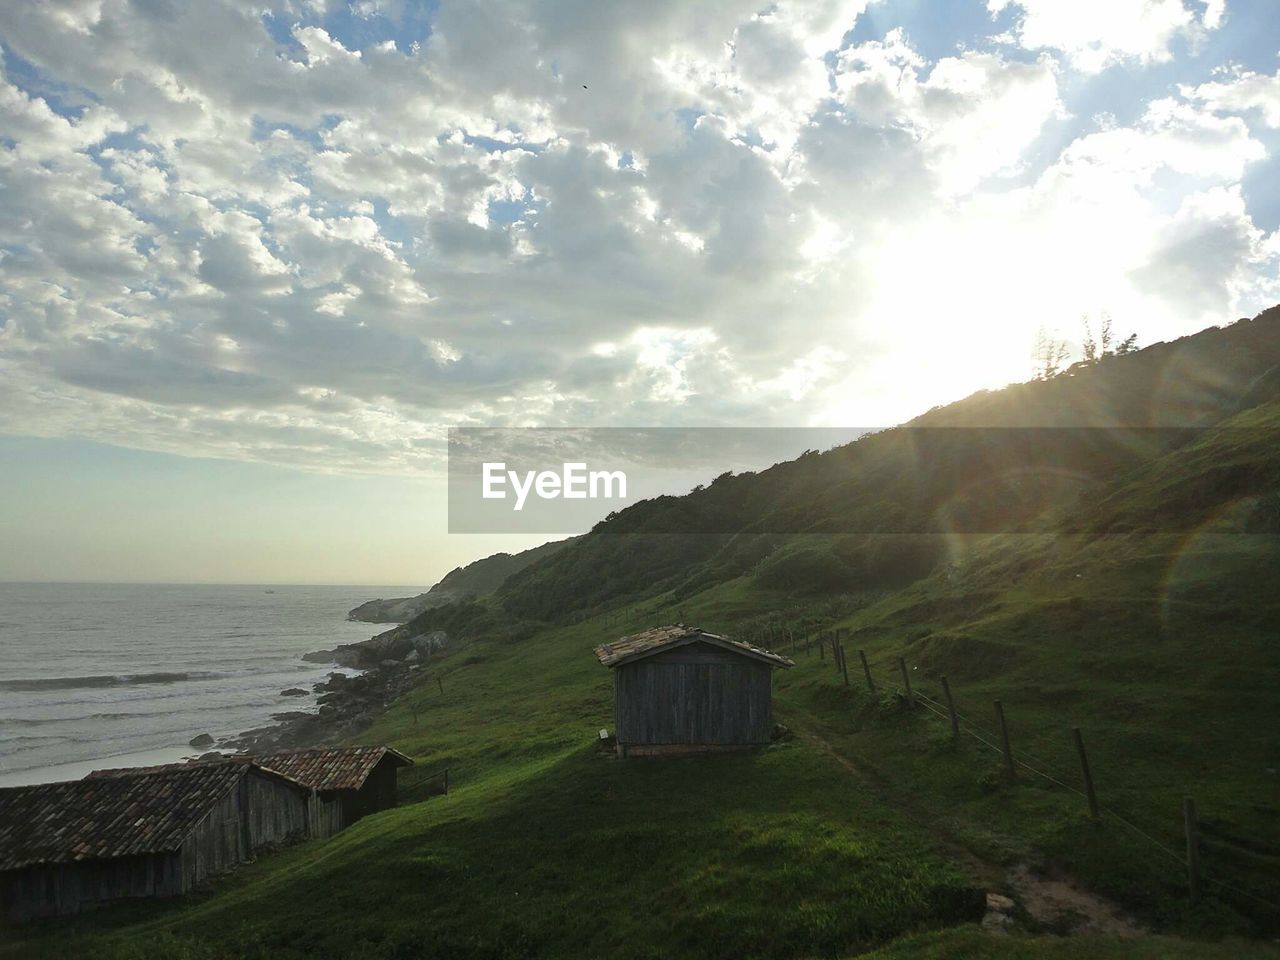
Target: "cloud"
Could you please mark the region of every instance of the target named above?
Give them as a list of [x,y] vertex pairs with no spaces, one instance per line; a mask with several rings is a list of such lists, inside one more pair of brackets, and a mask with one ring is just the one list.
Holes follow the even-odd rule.
[[73,5],[0,6],[0,374],[0,431],[89,436],[121,445],[337,470],[436,471],[448,424],[732,424],[883,423],[1023,373],[1030,337],[1039,323],[1074,323],[1085,309],[1143,316],[1148,340],[1254,307],[1273,290],[1277,243],[1254,226],[1238,181],[1267,152],[1256,126],[1273,124],[1273,79],[1242,72],[1180,85],[1138,102],[1132,122],[1098,125],[1072,112],[1083,69],[1162,61],[1222,18],[1169,3],[1108,4],[1087,22],[1033,2],[1019,4],[1018,49],[994,37],[930,59],[902,29],[854,40],[865,2],[535,3],[530,0],[358,5],[359,33],[312,3],[141,5],[107,0]]
[[[1220,187],[1187,197],[1173,216],[1168,218],[1148,262],[1134,271],[1134,279],[1142,290],[1182,308],[1189,305],[1209,315],[1223,302],[1232,302],[1254,279],[1256,265],[1277,262],[1274,253],[1266,248],[1264,233],[1254,226],[1247,214],[1243,197],[1239,188]],[[1279,285],[1271,284],[1273,296]]]
[[1020,8],[1021,15],[1013,32],[1018,42],[1029,49],[1050,49],[1061,51],[1077,69],[1093,74],[1116,62],[1131,61],[1139,63],[1166,62],[1173,58],[1175,40],[1196,41],[1222,24],[1224,4],[1219,0],[1205,4],[1199,15],[1182,0],[1075,0],[1067,4],[1056,0],[987,0],[988,9],[995,15],[1011,7]]
[[1270,76],[1244,70],[1228,80],[1183,87],[1183,95],[1202,103],[1208,108],[1217,112],[1256,114],[1265,125],[1271,128],[1280,128],[1280,71]]
[[938,186],[950,195],[971,190],[987,176],[1015,170],[1026,150],[1048,122],[1062,113],[1055,67],[1048,58],[1029,63],[1007,60],[994,53],[971,51],[926,65],[915,55],[901,32],[894,32],[883,42],[849,48],[841,54],[835,78],[847,109],[880,127],[909,130],[935,175]]

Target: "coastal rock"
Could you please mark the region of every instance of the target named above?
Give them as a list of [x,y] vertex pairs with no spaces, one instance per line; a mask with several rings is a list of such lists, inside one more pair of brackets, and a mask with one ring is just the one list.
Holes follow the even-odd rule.
[[1015,909],[1015,902],[1007,896],[989,891],[986,895],[986,909],[982,922],[982,927],[990,931],[1002,932],[1014,925],[1013,913]]
[[[317,712],[292,711],[275,714],[276,725],[248,730],[220,745],[226,749],[255,753],[324,745],[348,741],[370,723],[392,703],[415,685],[424,681],[424,674],[415,672],[422,667],[423,648],[447,642],[447,635],[438,630],[434,636],[424,634],[416,647],[404,636],[373,638],[380,642],[349,645],[346,658],[359,661],[357,669],[368,671],[354,674],[336,671],[329,672],[328,678],[313,685]],[[418,662],[408,663],[415,653]],[[383,661],[387,661],[385,670],[380,667]]]
[[307,696],[309,691],[296,687],[280,690],[280,696],[289,697],[294,697]]
[[311,662],[326,662],[357,669],[374,669],[387,660],[403,660],[411,653],[416,651],[420,657],[429,660],[433,652],[445,650],[449,642],[449,636],[445,630],[435,630],[411,635],[402,627],[398,627],[361,642],[341,645],[331,650],[314,651],[303,655],[302,659]]
[[213,746],[216,742],[213,736],[207,733],[203,733],[193,738],[188,742],[190,746],[196,748],[203,748]]

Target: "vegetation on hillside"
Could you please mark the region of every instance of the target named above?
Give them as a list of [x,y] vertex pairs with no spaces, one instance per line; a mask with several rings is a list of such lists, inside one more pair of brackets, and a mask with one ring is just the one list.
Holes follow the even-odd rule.
[[454,569],[427,591],[414,597],[370,600],[352,609],[348,615],[349,619],[375,623],[406,622],[425,610],[488,595],[494,591],[511,575],[538,560],[551,555],[568,545],[575,537],[551,542],[514,554],[500,552]]
[[[427,611],[401,630],[447,629],[456,640],[431,674],[361,736],[412,754],[401,808],[367,818],[331,842],[310,842],[252,865],[188,904],[141,904],[22,932],[7,954],[117,957],[842,957],[1276,957],[1280,920],[1280,755],[1277,751],[1280,612],[1280,309],[1261,317],[934,410],[911,425],[751,475],[724,477],[697,493],[636,504],[566,548],[509,577],[492,596]],[[792,732],[756,754],[651,762],[618,762],[599,746],[595,731],[612,723],[611,680],[590,649],[612,636],[677,618],[780,647],[799,661],[775,680],[775,715]],[[1122,908],[1154,937],[1054,936],[1072,925],[1020,913],[1016,936],[994,936],[978,927],[985,890],[1025,897],[1024,877],[1063,876]],[[1188,902],[1180,820],[1182,798],[1194,795],[1201,811],[1207,886],[1199,904]],[[1094,822],[1082,798],[1072,726],[1087,744],[1104,815]],[[803,639],[840,629],[851,659],[849,681]],[[1058,433],[1042,448],[1028,432],[927,431],[976,426],[1124,428]],[[1017,776],[1004,773],[991,708],[999,698],[1009,721]],[[945,720],[944,675],[963,718],[958,739]],[[429,798],[430,775],[448,766],[454,794]],[[899,657],[921,706],[906,708]],[[877,689],[866,689],[856,651],[865,652]]]

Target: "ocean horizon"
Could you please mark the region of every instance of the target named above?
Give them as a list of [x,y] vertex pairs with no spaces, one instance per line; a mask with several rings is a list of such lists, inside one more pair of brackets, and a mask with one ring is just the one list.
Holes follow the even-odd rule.
[[[219,741],[271,723],[273,713],[317,710],[312,686],[338,667],[301,661],[303,653],[363,640],[385,628],[346,620],[348,610],[370,598],[418,594],[422,586],[348,585],[0,582],[0,786],[75,778],[93,768],[172,760],[205,752],[189,745],[191,739],[205,733]],[[281,696],[289,688],[306,690],[306,696]]]

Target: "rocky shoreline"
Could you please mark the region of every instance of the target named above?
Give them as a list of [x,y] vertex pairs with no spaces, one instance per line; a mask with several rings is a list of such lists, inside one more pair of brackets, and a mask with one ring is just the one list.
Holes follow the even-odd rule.
[[[449,636],[441,630],[411,636],[402,628],[395,628],[368,640],[304,654],[302,659],[314,663],[325,663],[362,671],[354,676],[335,671],[328,678],[313,685],[312,692],[317,695],[318,712],[288,711],[272,715],[275,722],[217,742],[217,750],[257,753],[329,745],[348,739],[373,721],[409,689],[428,678],[427,667],[448,650]],[[308,692],[298,687],[280,691],[283,696],[306,696]],[[192,746],[209,746],[203,735],[192,740]]]

